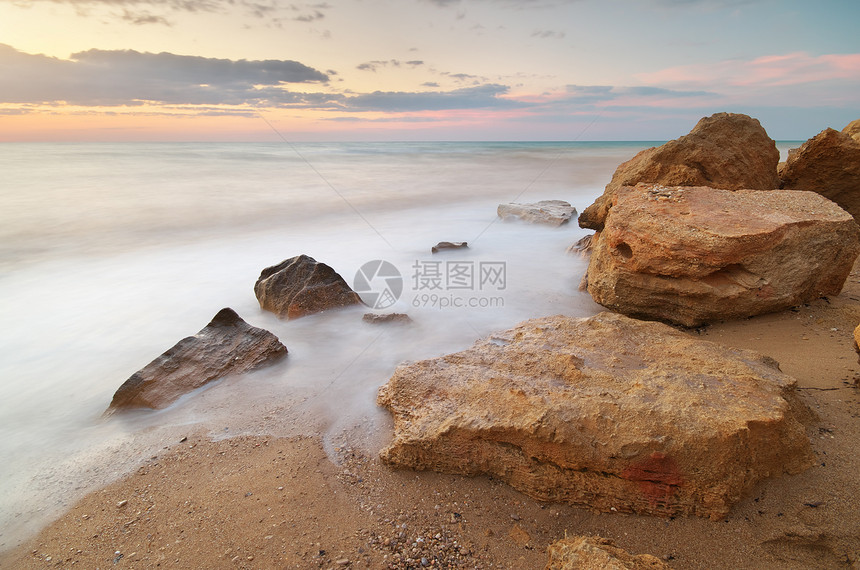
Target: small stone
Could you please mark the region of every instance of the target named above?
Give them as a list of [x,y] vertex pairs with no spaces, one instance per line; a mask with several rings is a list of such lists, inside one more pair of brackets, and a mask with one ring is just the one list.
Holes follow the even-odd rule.
[[342,566],[346,566],[350,564],[350,560],[345,558],[341,559],[336,560],[336,564]]
[[128,503],[128,501],[126,500],[122,500],[118,502],[116,506],[119,508],[125,507]]
[[437,253],[442,250],[451,249],[457,249],[468,248],[468,242],[455,242],[441,241],[431,248],[431,253]]

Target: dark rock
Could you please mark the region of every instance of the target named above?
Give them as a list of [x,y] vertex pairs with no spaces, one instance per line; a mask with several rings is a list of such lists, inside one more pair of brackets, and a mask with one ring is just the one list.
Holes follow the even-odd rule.
[[254,292],[262,308],[273,312],[279,316],[292,319],[323,311],[362,303],[359,295],[352,290],[342,277],[329,266],[306,255],[300,255],[263,270],[254,287]]
[[413,321],[407,314],[397,313],[380,314],[372,313],[367,313],[363,315],[362,321],[373,324],[379,324],[392,322],[399,323],[409,323]]
[[143,407],[157,409],[166,407],[181,396],[216,379],[257,369],[281,359],[287,355],[287,348],[270,332],[250,325],[243,320],[230,308],[223,308],[210,323],[194,336],[186,337],[124,382],[116,392],[108,410]]
[[443,241],[432,247],[431,250],[432,253],[437,253],[441,250],[453,249],[457,249],[468,248],[468,242],[453,242]]

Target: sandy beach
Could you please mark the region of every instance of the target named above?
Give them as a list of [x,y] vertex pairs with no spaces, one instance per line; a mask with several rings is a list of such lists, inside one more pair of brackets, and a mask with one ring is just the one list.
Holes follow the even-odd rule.
[[381,463],[367,442],[356,442],[348,430],[336,437],[330,454],[323,448],[322,437],[236,437],[213,441],[203,432],[175,438],[126,477],[86,496],[35,537],[0,557],[2,568],[80,567],[85,568],[422,568],[543,568],[548,544],[568,534],[606,536],[631,553],[652,553],[674,568],[822,568],[853,567],[860,563],[860,506],[855,492],[860,460],[854,450],[860,431],[860,401],[855,383],[860,368],[852,344],[852,329],[860,320],[860,265],[856,265],[841,294],[782,312],[686,331],[707,340],[755,350],[777,359],[783,371],[797,378],[801,397],[818,416],[809,429],[817,464],[800,475],[771,479],[755,487],[721,522],[686,516],[672,519],[602,513],[556,504],[542,504],[489,477],[466,477],[393,469]]

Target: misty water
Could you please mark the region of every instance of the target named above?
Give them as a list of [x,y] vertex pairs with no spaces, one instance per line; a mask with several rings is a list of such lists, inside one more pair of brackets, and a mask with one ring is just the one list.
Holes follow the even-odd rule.
[[[586,233],[573,223],[557,228],[498,220],[497,204],[561,198],[581,211],[601,192],[617,165],[653,143],[553,143],[137,144],[0,144],[0,362],[0,548],[9,548],[87,492],[128,472],[141,462],[177,444],[183,434],[202,432],[214,437],[254,434],[288,435],[322,433],[327,444],[345,437],[375,453],[391,436],[389,417],[375,405],[376,392],[399,363],[466,349],[478,338],[531,317],[558,314],[586,316],[601,310],[577,287],[586,263],[564,250]],[[138,411],[108,418],[101,417],[118,385],[182,338],[198,331],[223,307],[231,307],[250,324],[272,331],[290,350],[287,359],[262,371],[213,383],[160,411]],[[404,287],[398,301],[383,312],[408,312],[412,325],[371,325],[361,321],[367,307],[353,307],[286,322],[260,309],[252,290],[261,269],[302,253],[334,267],[349,283],[366,262],[383,259],[397,267]],[[468,241],[470,248],[431,255],[430,246],[440,241]],[[480,278],[481,267],[501,268],[503,281]],[[440,273],[436,288],[426,279],[434,269]],[[473,282],[463,281],[463,267],[473,270]],[[447,281],[453,267],[459,268],[459,278]],[[780,144],[783,156],[794,144]]]

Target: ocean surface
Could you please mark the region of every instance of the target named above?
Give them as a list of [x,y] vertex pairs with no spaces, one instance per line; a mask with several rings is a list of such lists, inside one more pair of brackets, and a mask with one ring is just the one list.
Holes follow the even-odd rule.
[[[437,356],[467,348],[480,337],[532,317],[559,314],[588,316],[601,309],[577,288],[586,262],[564,251],[586,233],[574,223],[555,228],[498,220],[497,204],[561,198],[581,211],[598,196],[618,165],[654,142],[429,143],[244,143],[0,144],[0,423],[0,549],[12,547],[91,490],[133,470],[140,463],[178,444],[184,434],[201,432],[217,437],[251,434],[291,435],[322,432],[328,446],[345,439],[375,452],[392,434],[388,415],[374,405],[376,392],[400,362]],[[271,330],[290,349],[286,361],[246,376],[216,381],[161,411],[142,411],[106,418],[102,416],[119,384],[182,338],[197,333],[222,307],[232,307],[250,324]],[[332,266],[351,284],[364,275],[368,302],[378,302],[378,312],[407,312],[414,321],[411,325],[370,325],[360,320],[368,307],[356,307],[285,322],[260,309],[252,290],[261,269],[301,253]],[[468,241],[469,248],[432,255],[429,248],[440,241]],[[801,143],[777,143],[783,155]],[[396,269],[396,275],[379,276],[382,266]]]

